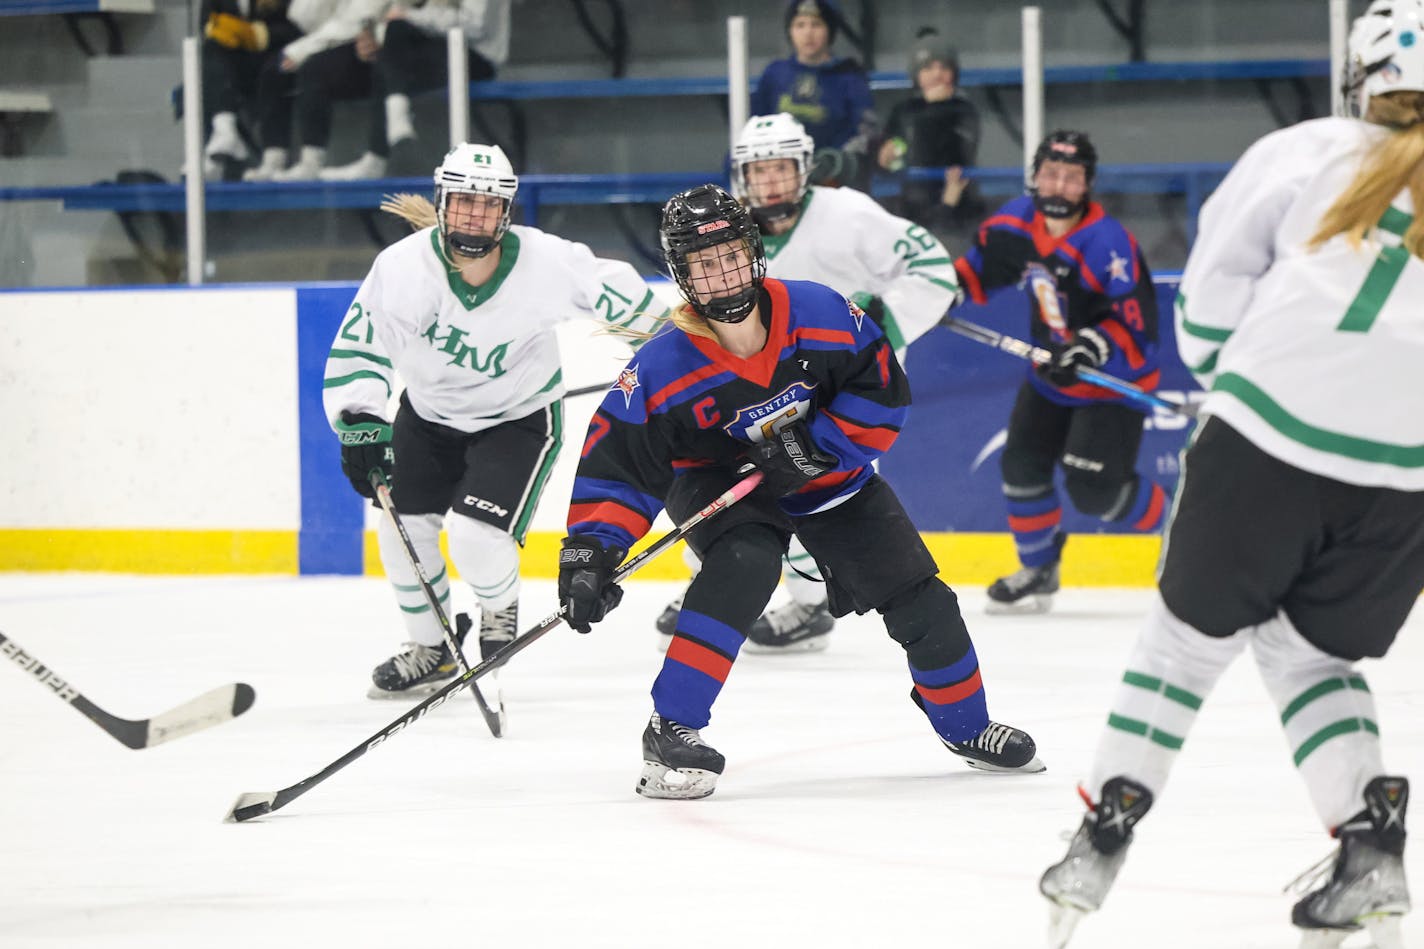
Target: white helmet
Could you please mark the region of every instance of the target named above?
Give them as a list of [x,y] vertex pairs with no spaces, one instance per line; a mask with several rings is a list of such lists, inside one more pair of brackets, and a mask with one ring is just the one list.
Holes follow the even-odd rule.
[[734,193],[744,202],[750,202],[744,171],[746,164],[762,160],[791,159],[796,163],[799,185],[794,202],[772,208],[753,208],[754,212],[761,212],[773,218],[792,212],[806,193],[815,145],[801,124],[788,113],[782,112],[772,115],[751,117],[740,132],[732,149],[732,164],[731,175]]
[[1364,14],[1354,21],[1349,34],[1347,56],[1342,83],[1347,114],[1357,117],[1365,115],[1371,98],[1394,91],[1424,91],[1424,0],[1374,0]]
[[[518,180],[508,159],[500,146],[462,143],[450,150],[434,172],[435,202],[440,233],[454,251],[466,257],[483,257],[496,247],[509,228],[511,206],[518,189]],[[504,208],[499,223],[493,235],[472,235],[449,231],[446,222],[446,206],[449,195],[461,193],[491,194],[503,198]]]

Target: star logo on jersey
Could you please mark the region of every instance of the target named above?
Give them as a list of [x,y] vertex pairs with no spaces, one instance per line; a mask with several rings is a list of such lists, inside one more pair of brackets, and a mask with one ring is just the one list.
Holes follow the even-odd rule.
[[863,321],[866,315],[863,309],[852,300],[847,299],[847,303],[848,309],[854,321],[858,333],[862,330]]
[[621,370],[613,387],[622,392],[625,400],[625,408],[630,407],[633,391],[640,386],[636,368],[629,367]]
[[1110,251],[1111,258],[1108,270],[1110,282],[1114,280],[1120,280],[1124,282],[1132,282],[1129,273],[1129,259],[1118,255],[1115,250]]

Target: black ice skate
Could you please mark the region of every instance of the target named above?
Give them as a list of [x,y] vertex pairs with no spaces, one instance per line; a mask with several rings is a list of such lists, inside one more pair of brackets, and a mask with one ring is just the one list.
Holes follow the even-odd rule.
[[810,606],[793,601],[785,606],[769,612],[758,618],[747,633],[746,652],[763,654],[820,651],[827,647],[829,633],[834,625],[834,620],[825,603]]
[[717,780],[725,766],[725,757],[703,742],[698,730],[664,719],[654,712],[642,738],[644,765],[636,790],[638,794],[651,798],[685,800],[705,798],[714,792]]
[[[402,698],[427,695],[434,692],[446,681],[454,677],[459,670],[459,663],[444,643],[438,646],[428,646],[414,642],[407,642],[405,650],[376,667],[372,674],[373,686],[368,691],[368,698]],[[463,645],[465,630],[459,630],[456,637],[457,642]]]
[[1051,563],[1038,567],[1024,567],[1014,573],[998,579],[987,589],[988,599],[985,612],[993,615],[1046,613],[1051,609],[1053,597],[1060,589],[1059,569],[1062,549],[1066,541],[1066,534],[1058,534],[1054,542],[1055,556]]
[[1408,779],[1401,777],[1376,777],[1367,784],[1363,793],[1366,808],[1335,829],[1334,835],[1340,842],[1337,850],[1291,885],[1298,890],[1325,881],[1293,906],[1291,922],[1302,930],[1301,949],[1336,949],[1350,934],[1367,928],[1376,949],[1404,949],[1400,920],[1411,908],[1402,856],[1406,839],[1404,823],[1409,794]]
[[1126,777],[1119,776],[1108,780],[1103,786],[1098,804],[1086,815],[1074,836],[1064,859],[1046,870],[1040,881],[1039,890],[1052,904],[1050,912],[1049,945],[1055,949],[1066,946],[1077,923],[1085,914],[1099,910],[1125,859],[1127,846],[1132,842],[1134,825],[1149,811],[1154,797],[1146,787]]
[[660,652],[666,652],[676,631],[677,623],[683,603],[685,591],[666,606],[655,621],[655,626],[658,633],[658,648]]
[[[481,621],[478,635],[481,659],[487,660],[518,636],[518,606],[517,602],[499,611],[481,610]],[[461,614],[461,618],[468,624],[468,618]]]
[[[1025,732],[1011,726],[990,722],[987,727],[974,738],[961,742],[951,742],[939,734],[940,741],[973,768],[991,772],[1040,773],[1047,768],[1036,755],[1036,742]],[[921,711],[925,711],[924,702],[917,689],[911,688],[910,698]]]

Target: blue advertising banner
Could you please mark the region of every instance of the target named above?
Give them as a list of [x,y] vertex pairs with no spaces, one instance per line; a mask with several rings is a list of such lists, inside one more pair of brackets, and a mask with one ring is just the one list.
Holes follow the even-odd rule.
[[[1009,413],[1029,363],[943,329],[936,329],[912,344],[906,366],[915,399],[905,429],[883,462],[882,473],[891,482],[919,530],[929,532],[1002,532],[1007,530],[999,467]],[[1138,471],[1174,494],[1179,468],[1179,454],[1185,443],[1192,420],[1174,412],[1159,410],[1144,417],[1145,433],[1138,461]],[[1161,343],[1161,395],[1180,400],[1200,391],[1177,354],[1171,313],[1179,279],[1177,275],[1156,277]],[[964,305],[955,314],[1022,340],[1029,336],[1029,309],[1025,293],[1009,288],[982,305]],[[1105,524],[1076,513],[1060,490],[1064,503],[1064,528],[1070,532],[1134,533],[1128,524]]]

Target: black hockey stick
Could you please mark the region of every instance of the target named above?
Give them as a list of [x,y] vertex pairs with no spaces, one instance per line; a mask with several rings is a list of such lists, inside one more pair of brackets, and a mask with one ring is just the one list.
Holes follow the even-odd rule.
[[15,661],[21,668],[128,748],[138,750],[154,746],[221,723],[241,715],[254,704],[255,693],[252,687],[241,682],[217,688],[175,708],[148,719],[130,720],[119,718],[100,708],[31,654],[26,653],[14,640],[0,633],[0,654]]
[[[562,605],[537,626],[512,641],[492,656],[447,684],[443,688],[315,774],[277,792],[248,792],[241,795],[224,819],[228,822],[243,822],[263,816],[284,806],[343,769],[374,748],[416,722],[468,684],[509,659],[555,628],[561,622],[565,609]],[[649,560],[664,552],[697,525],[745,497],[762,481],[762,472],[754,471],[655,543],[623,564],[613,575],[612,582],[622,582]]]
[[[397,530],[404,550],[412,567],[416,574],[431,610],[440,624],[445,643],[458,663],[462,674],[469,671],[469,665],[439,599],[420,562],[418,554],[402,521],[395,509],[390,495],[389,486],[383,474],[378,469],[369,473],[369,480],[374,490],[377,500]],[[471,692],[488,727],[495,738],[502,737],[504,722],[504,709],[501,697],[498,711],[491,708],[479,688],[472,683]]]
[[585,386],[569,390],[564,393],[564,398],[578,397],[599,392],[604,392],[611,388],[614,383],[611,381],[609,382],[595,385]]
[[[941,321],[941,325],[958,334],[1015,356],[1042,365],[1053,358],[1049,351],[1013,337],[1007,336],[989,328],[947,314]],[[1078,378],[1115,392],[1146,406],[1161,408],[1187,416],[1196,417],[1196,405],[1189,403],[1181,403],[1166,399],[1119,378],[1089,367],[1077,367]]]

